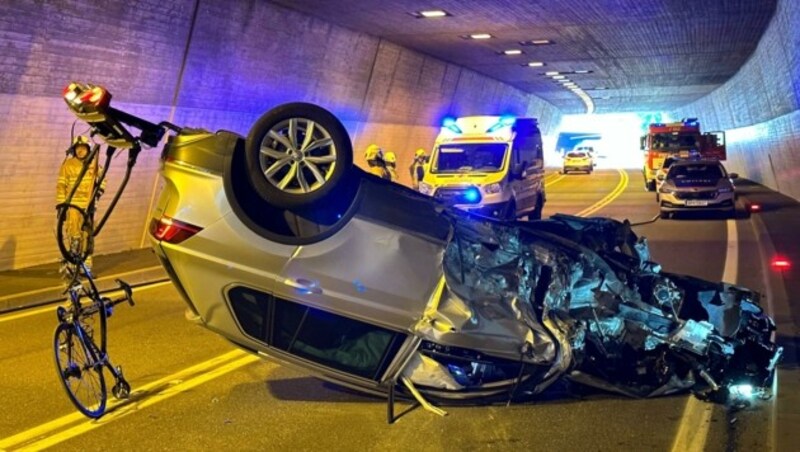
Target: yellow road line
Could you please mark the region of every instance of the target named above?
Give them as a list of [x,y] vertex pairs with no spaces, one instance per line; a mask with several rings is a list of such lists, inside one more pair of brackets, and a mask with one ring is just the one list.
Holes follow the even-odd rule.
[[621,169],[617,169],[620,174],[620,179],[616,187],[612,191],[599,201],[574,215],[576,216],[587,217],[595,213],[612,202],[624,192],[628,185],[629,181],[629,177],[626,171]]
[[[121,417],[193,388],[260,359],[241,350],[233,350],[145,385],[132,392],[130,399],[122,401],[109,399],[107,414],[99,420],[91,420],[76,412],[40,425],[0,441],[0,449],[23,448],[23,450],[41,450],[95,428],[113,421]],[[65,430],[57,431],[65,427],[70,427]]]
[[559,175],[559,176],[545,183],[544,186],[547,187],[558,182],[564,178],[565,178],[565,175]]
[[[52,305],[33,310],[28,310],[18,313],[0,317],[0,323],[16,320],[23,318],[45,313],[55,313],[55,309]],[[156,283],[149,285],[137,287],[133,288],[134,293],[163,286],[172,284],[171,281],[163,281],[165,282]],[[117,290],[103,294],[103,296],[114,297],[122,294],[122,290]]]
[[[62,286],[51,286],[48,287],[24,292],[1,296],[0,297],[0,302],[9,299],[45,292],[60,289]],[[163,268],[159,265],[140,269],[138,269],[107,276],[101,277],[95,279],[96,282],[103,281],[128,275],[153,270],[159,269]]]

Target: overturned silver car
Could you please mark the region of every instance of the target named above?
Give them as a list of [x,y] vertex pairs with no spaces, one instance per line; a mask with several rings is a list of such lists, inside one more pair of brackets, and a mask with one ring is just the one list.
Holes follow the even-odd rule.
[[[502,222],[459,211],[421,194],[364,173],[353,165],[352,146],[343,125],[331,114],[313,104],[283,104],[260,117],[246,138],[236,134],[175,127],[162,155],[163,191],[150,227],[153,246],[170,277],[201,324],[243,348],[348,387],[379,394],[403,393],[421,400],[491,402],[531,398],[562,377],[634,397],[650,397],[689,389],[704,400],[725,401],[734,388],[747,386],[768,397],[781,351],[771,340],[775,325],[759,305],[759,295],[744,288],[663,272],[650,259],[646,241],[635,236],[627,222],[557,215],[545,221]],[[110,142],[122,148],[128,140],[135,150],[138,140],[125,126],[140,128],[146,137],[160,136],[165,129],[111,108],[106,104],[70,108]],[[103,88],[79,85],[77,89],[96,90]]]

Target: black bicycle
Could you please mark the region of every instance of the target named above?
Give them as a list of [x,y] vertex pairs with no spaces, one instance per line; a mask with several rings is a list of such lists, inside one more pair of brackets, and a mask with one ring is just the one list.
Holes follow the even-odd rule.
[[[70,399],[79,411],[91,418],[99,418],[105,413],[108,394],[104,372],[106,370],[114,377],[114,384],[110,392],[117,399],[129,398],[131,387],[124,377],[120,366],[114,366],[107,355],[107,318],[112,314],[114,305],[124,302],[134,305],[131,286],[117,278],[117,281],[124,296],[114,299],[102,296],[85,264],[81,262],[78,273],[67,290],[69,294],[69,305],[57,307],[58,326],[55,331],[54,340],[55,361],[60,379]],[[78,278],[79,273],[86,277],[86,283],[81,283]]]
[[[58,325],[54,335],[54,355],[59,378],[70,399],[80,412],[91,418],[99,418],[105,413],[108,394],[106,385],[105,370],[115,378],[111,393],[118,399],[128,398],[131,387],[124,377],[121,368],[112,364],[107,354],[107,318],[111,315],[116,304],[126,301],[133,306],[132,289],[128,284],[118,279],[117,281],[124,296],[113,300],[103,296],[99,291],[86,261],[93,251],[94,237],[99,231],[93,220],[97,202],[102,194],[102,181],[105,177],[108,167],[98,175],[86,170],[96,163],[99,146],[95,144],[85,160],[82,169],[65,201],[57,206],[57,240],[63,259],[61,269],[67,288],[64,293],[68,295],[68,304],[57,308]],[[72,201],[77,188],[87,174],[97,178],[88,205],[82,207]]]

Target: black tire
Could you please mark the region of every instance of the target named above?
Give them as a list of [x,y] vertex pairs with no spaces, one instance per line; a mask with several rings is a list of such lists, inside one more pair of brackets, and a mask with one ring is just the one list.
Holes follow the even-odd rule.
[[512,199],[507,206],[504,213],[504,219],[508,221],[516,221],[517,219],[517,210],[515,201]]
[[670,212],[662,211],[660,213],[660,218],[663,219],[669,219],[671,218],[671,214]]
[[647,191],[651,191],[651,192],[656,190],[656,183],[654,179],[653,181],[647,182],[646,180],[645,184],[645,188]]
[[55,329],[54,342],[54,350],[55,362],[59,378],[73,405],[86,416],[95,419],[101,417],[105,411],[107,396],[104,374],[102,366],[91,366],[93,359],[87,352],[87,348],[93,346],[87,342],[82,341],[73,324],[62,323]]
[[[94,226],[90,218],[85,209],[72,204],[62,204],[58,206],[56,231],[59,250],[63,258],[71,264],[77,265],[84,261],[93,253],[94,241]],[[83,239],[75,240],[73,236],[78,233]]]
[[318,106],[306,103],[290,103],[272,109],[259,118],[250,129],[245,144],[245,163],[250,184],[262,200],[278,208],[291,209],[310,207],[321,202],[337,188],[351,184],[354,175],[352,145],[346,129],[333,114]]
[[541,220],[543,212],[544,202],[541,195],[538,198],[536,206],[532,212],[528,216],[528,220]]

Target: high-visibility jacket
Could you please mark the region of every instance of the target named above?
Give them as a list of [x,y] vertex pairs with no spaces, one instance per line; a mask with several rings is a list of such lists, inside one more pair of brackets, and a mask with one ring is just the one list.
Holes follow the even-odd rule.
[[[56,202],[58,204],[64,203],[77,182],[84,162],[75,157],[68,157],[62,164],[59,173],[57,185]],[[80,182],[71,200],[71,204],[84,208],[88,206],[91,195],[95,187],[97,177],[100,169],[96,164],[90,165]]]

